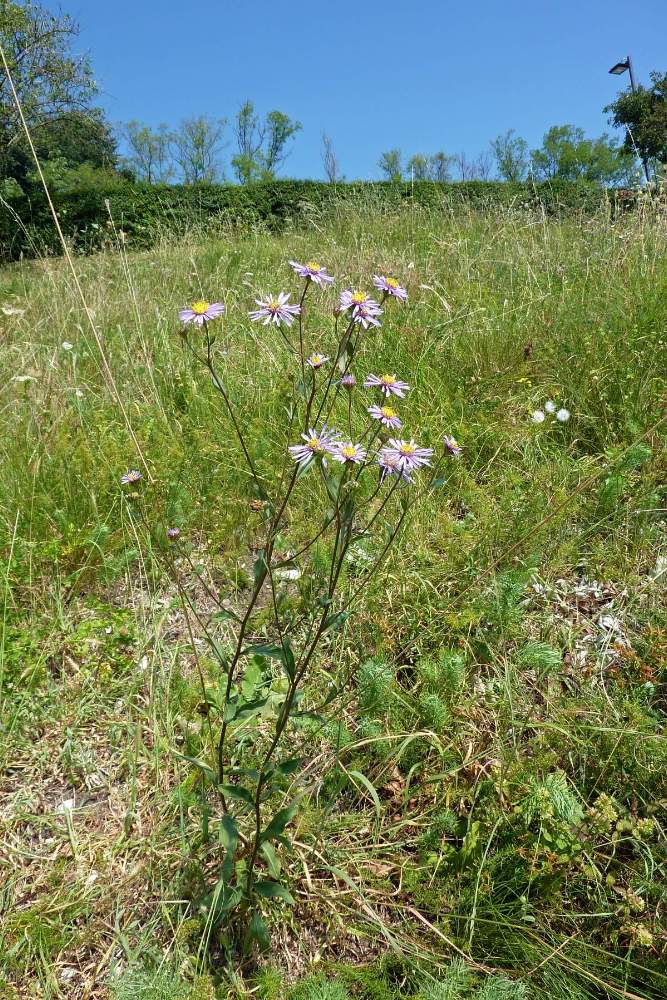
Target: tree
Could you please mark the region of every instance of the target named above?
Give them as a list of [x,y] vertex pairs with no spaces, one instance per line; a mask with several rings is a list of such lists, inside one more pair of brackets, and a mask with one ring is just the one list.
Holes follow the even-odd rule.
[[432,179],[439,182],[444,182],[451,179],[450,168],[452,158],[444,153],[443,151],[439,151],[431,156],[431,165]]
[[174,160],[180,169],[184,184],[214,183],[221,177],[220,158],[222,142],[226,123],[225,119],[214,120],[204,116],[195,116],[182,121],[177,131],[172,134],[171,141]]
[[443,182],[450,179],[450,169],[451,158],[442,151],[433,154],[415,154],[407,161],[406,172],[416,180],[429,180]]
[[650,73],[651,88],[638,87],[635,92],[630,88],[620,93],[614,101],[603,110],[611,114],[610,123],[616,127],[625,129],[624,149],[629,153],[636,153],[644,160],[667,164],[667,73],[662,74],[656,71]]
[[492,166],[491,159],[488,153],[481,153],[474,159],[469,159],[466,153],[462,152],[456,154],[452,157],[452,161],[457,169],[460,181],[483,180],[488,180],[492,172]]
[[408,161],[406,165],[406,172],[413,180],[430,180],[431,178],[429,157],[423,154],[414,154]]
[[[111,132],[100,111],[91,107],[96,87],[89,58],[71,53],[72,40],[78,35],[78,27],[71,17],[62,14],[54,15],[34,0],[0,0],[0,40],[14,85],[33,139],[41,156],[58,156],[70,163],[115,163],[115,148]],[[22,182],[31,168],[22,125],[7,74],[0,71],[0,176],[14,176]]]
[[278,169],[284,162],[289,153],[287,146],[290,140],[302,127],[300,122],[291,120],[287,115],[277,110],[272,110],[266,116],[264,166],[264,171],[269,177],[273,177]]
[[288,142],[302,127],[300,122],[291,120],[287,115],[277,110],[270,111],[263,122],[256,113],[252,101],[248,100],[241,105],[235,121],[235,133],[238,151],[232,160],[232,166],[239,182],[248,183],[261,178],[272,178],[288,156]]
[[635,168],[634,158],[616,144],[605,134],[596,139],[587,139],[582,129],[569,125],[551,127],[544,137],[542,147],[531,152],[532,173],[539,179],[584,180],[603,184],[626,183]]
[[530,162],[527,142],[522,138],[515,135],[514,129],[509,129],[504,134],[500,134],[490,142],[493,155],[495,159],[497,172],[501,179],[508,182],[523,182],[527,176]]
[[322,132],[322,159],[325,172],[328,181],[335,184],[340,179],[340,176],[337,158],[331,137],[326,132]]
[[400,181],[403,175],[402,160],[402,154],[400,149],[396,148],[382,153],[378,162],[378,165],[385,179],[391,181]]
[[121,132],[130,150],[124,161],[137,179],[151,183],[165,183],[171,179],[174,171],[171,155],[171,149],[174,137],[165,124],[160,124],[156,130],[152,130],[149,126],[134,120],[122,126]]

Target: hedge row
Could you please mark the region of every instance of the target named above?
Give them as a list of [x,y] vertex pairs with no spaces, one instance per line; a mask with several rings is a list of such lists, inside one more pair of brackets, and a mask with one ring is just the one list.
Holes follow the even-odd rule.
[[[215,220],[225,220],[243,225],[260,223],[272,228],[331,208],[334,203],[353,202],[395,207],[403,203],[445,210],[465,205],[480,209],[514,206],[541,210],[550,215],[566,213],[592,214],[605,203],[620,204],[619,192],[610,192],[581,182],[513,183],[473,181],[453,183],[423,182],[408,183],[360,182],[331,185],[323,182],[284,180],[243,186],[231,185],[176,186],[136,184],[111,178],[109,184],[54,194],[54,202],[66,237],[77,252],[91,252],[107,244],[111,235],[110,217],[117,231],[122,229],[128,246],[135,249],[150,247],[161,233],[181,234],[192,227]],[[0,259],[15,260],[22,256],[60,253],[60,244],[45,197],[17,197],[0,204]]]

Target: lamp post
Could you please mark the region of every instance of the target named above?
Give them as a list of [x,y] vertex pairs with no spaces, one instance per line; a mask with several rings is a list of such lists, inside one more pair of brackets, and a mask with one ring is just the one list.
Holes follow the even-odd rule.
[[[627,71],[629,72],[631,89],[634,94],[637,89],[633,68],[632,60],[629,54],[626,59],[615,64],[608,72],[613,75],[621,75]],[[645,157],[641,157],[647,184],[650,185],[650,178],[647,160]],[[631,139],[633,137],[630,132]]]

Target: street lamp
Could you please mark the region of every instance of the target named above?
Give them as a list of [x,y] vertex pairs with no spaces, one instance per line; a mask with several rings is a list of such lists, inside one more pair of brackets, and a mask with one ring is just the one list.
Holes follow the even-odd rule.
[[[637,90],[633,69],[632,59],[629,54],[625,60],[616,63],[608,72],[613,75],[621,75],[627,71],[629,72],[631,89],[633,93]],[[647,183],[650,185],[650,178],[647,160],[642,156],[641,158]],[[631,132],[629,137],[632,139]]]
[[628,55],[625,60],[617,63],[609,70],[609,73],[613,75],[622,75],[624,72],[629,71],[630,77],[631,88],[633,92],[636,91],[636,86],[631,57]]

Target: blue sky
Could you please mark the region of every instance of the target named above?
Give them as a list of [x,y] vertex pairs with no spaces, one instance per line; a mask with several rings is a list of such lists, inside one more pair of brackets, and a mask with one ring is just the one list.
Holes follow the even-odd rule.
[[[332,4],[255,0],[61,0],[82,26],[79,46],[89,50],[102,91],[102,103],[112,121],[176,122],[192,113],[231,118],[243,99],[250,97],[262,113],[276,107],[304,124],[282,173],[300,177],[321,177],[321,131],[332,136],[343,173],[349,178],[376,178],[380,151],[399,145],[405,153],[465,150],[471,157],[488,148],[489,139],[512,126],[534,146],[551,124],[573,123],[596,135],[608,128],[602,108],[628,80],[607,75],[608,68],[631,52],[639,81],[647,81],[649,69],[666,70],[667,0],[448,0],[415,2],[342,0]],[[227,162],[233,153],[230,134]]]

